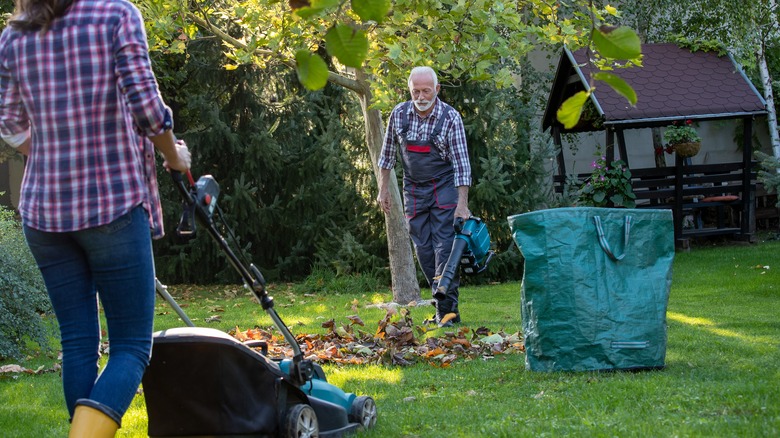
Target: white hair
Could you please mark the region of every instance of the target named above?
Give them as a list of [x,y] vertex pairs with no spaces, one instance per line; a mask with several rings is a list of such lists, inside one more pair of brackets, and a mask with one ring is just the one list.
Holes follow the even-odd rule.
[[425,66],[417,66],[412,69],[409,76],[408,81],[408,86],[410,90],[412,87],[412,77],[417,74],[423,73],[427,73],[432,77],[435,89],[438,84],[438,79],[435,71],[431,67]]

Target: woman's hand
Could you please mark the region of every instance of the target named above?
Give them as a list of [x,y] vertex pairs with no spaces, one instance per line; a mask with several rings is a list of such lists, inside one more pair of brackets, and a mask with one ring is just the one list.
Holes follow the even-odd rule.
[[163,166],[167,168],[179,171],[183,173],[190,169],[191,163],[191,153],[183,140],[176,140],[174,151],[176,153],[176,157],[166,157]]

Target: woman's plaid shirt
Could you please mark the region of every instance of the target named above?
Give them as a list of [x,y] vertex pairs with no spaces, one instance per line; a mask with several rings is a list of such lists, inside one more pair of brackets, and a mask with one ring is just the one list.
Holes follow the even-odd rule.
[[154,147],[144,136],[161,134],[172,127],[170,112],[161,98],[150,63],[144,25],[139,11],[126,0],[76,0],[64,16],[55,20],[48,31],[22,31],[8,26],[0,37],[0,134],[7,136],[20,133],[31,127],[32,143],[23,182],[19,209],[25,224],[39,230],[53,232],[73,231],[108,224],[141,203],[149,213],[154,237],[161,237],[163,233],[160,203],[157,188]]

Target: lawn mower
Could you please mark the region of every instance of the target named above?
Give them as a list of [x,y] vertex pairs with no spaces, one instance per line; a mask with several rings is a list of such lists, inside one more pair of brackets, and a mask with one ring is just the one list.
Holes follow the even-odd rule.
[[374,426],[377,418],[376,404],[370,396],[356,396],[328,383],[321,366],[305,359],[295,338],[274,309],[273,298],[267,293],[263,276],[253,263],[244,263],[231,249],[214,222],[214,212],[221,212],[217,205],[220,185],[209,175],[201,176],[196,183],[187,172],[188,186],[179,172],[172,172],[174,182],[183,199],[184,210],[176,233],[182,237],[193,237],[198,226],[205,228],[218,245],[262,306],[293,351],[292,359],[267,357],[267,345],[262,341],[241,342],[227,334],[216,329],[195,327],[158,280],[157,292],[171,305],[187,326],[154,332],[152,357],[142,381],[148,416],[148,433],[150,437],[194,437],[217,436],[248,437],[337,437]]
[[486,224],[480,218],[471,216],[468,220],[456,218],[453,225],[456,235],[453,241],[451,252],[433,295],[435,299],[441,300],[445,298],[449,286],[459,268],[467,275],[475,275],[485,271],[495,252],[491,248],[491,243]]

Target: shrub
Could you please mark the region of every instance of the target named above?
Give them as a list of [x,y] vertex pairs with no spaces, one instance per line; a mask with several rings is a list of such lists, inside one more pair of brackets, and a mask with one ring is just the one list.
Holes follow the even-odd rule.
[[12,211],[0,205],[0,248],[4,249],[0,253],[0,359],[18,358],[29,351],[36,343],[43,351],[50,349],[51,326],[40,316],[51,311],[51,307],[42,278],[32,255],[27,247],[19,221],[15,219]]
[[[754,153],[759,162],[758,180],[763,184],[768,193],[780,193],[780,160],[773,156],[756,150]],[[779,195],[776,207],[780,207],[780,197]]]
[[636,197],[631,186],[631,173],[623,161],[617,160],[607,164],[606,157],[602,156],[592,163],[593,170],[590,176],[581,187],[579,194],[578,205],[601,207],[617,207],[634,208]]

